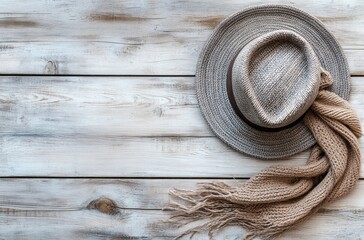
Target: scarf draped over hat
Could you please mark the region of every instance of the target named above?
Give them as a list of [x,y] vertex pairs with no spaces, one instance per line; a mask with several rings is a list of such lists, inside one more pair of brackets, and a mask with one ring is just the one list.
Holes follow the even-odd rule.
[[360,163],[360,148],[358,138],[361,134],[361,127],[358,117],[347,101],[327,89],[332,83],[332,79],[328,71],[322,70],[320,89],[315,101],[304,116],[304,122],[313,134],[318,143],[312,147],[311,154],[305,166],[276,166],[267,168],[246,182],[237,187],[233,187],[221,182],[206,183],[200,184],[196,190],[173,189],[170,193],[176,200],[171,202],[165,209],[174,211],[170,221],[186,224],[200,220],[207,220],[207,222],[192,228],[181,234],[179,237],[207,230],[211,235],[224,227],[234,225],[242,226],[247,230],[246,239],[251,239],[258,237],[269,239],[298,224],[307,219],[320,209],[322,205],[330,202],[351,191],[359,177]]

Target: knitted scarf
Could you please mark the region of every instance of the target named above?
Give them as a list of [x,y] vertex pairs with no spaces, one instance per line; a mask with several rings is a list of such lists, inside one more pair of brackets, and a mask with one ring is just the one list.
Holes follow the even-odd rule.
[[178,238],[188,234],[192,236],[199,231],[208,231],[210,237],[221,228],[232,225],[242,226],[247,230],[246,239],[251,239],[258,237],[265,239],[270,239],[280,234],[284,231],[302,222],[318,211],[323,204],[330,202],[351,191],[359,177],[360,161],[360,152],[358,138],[362,134],[359,119],[347,101],[327,89],[333,82],[329,73],[323,70],[321,76],[321,82],[319,92],[313,104],[304,116],[304,123],[312,132],[317,142],[313,147],[306,165],[300,166],[274,166],[267,168],[238,187],[232,187],[222,182],[206,183],[200,184],[196,190],[173,189],[170,193],[178,201],[172,201],[165,209],[174,211],[170,221],[186,224],[200,220],[208,220],[203,223],[182,233]]

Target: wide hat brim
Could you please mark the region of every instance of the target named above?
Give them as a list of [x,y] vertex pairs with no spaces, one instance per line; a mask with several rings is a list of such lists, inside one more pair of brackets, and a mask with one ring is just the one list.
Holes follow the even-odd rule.
[[316,143],[315,139],[309,129],[304,125],[303,120],[299,121],[294,125],[279,131],[266,131],[252,127],[240,118],[236,113],[230,103],[227,92],[227,73],[232,60],[243,47],[252,40],[271,31],[284,29],[294,31],[306,39],[312,46],[323,68],[330,72],[333,80],[332,91],[347,100],[349,96],[350,86],[350,74],[346,58],[338,42],[318,19],[298,9],[289,6],[275,5],[264,5],[245,9],[230,16],[221,22],[215,29],[203,48],[197,63],[196,76],[196,84],[198,101],[203,114],[214,133],[224,142],[236,150],[243,153],[260,158],[273,159],[287,157],[307,149]]

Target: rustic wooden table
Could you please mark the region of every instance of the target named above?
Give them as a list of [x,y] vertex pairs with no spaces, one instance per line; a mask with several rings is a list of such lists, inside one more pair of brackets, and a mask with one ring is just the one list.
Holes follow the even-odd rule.
[[[248,0],[204,1],[165,0],[161,1],[109,0],[42,0],[24,1],[0,0],[0,75],[0,164],[0,239],[171,239],[181,231],[163,222],[169,215],[160,209],[169,201],[167,191],[173,187],[194,187],[197,182],[221,179],[232,184],[247,179],[268,165],[275,164],[304,163],[309,152],[300,153],[289,161],[261,161],[235,152],[217,139],[206,124],[199,109],[195,94],[194,75],[196,60],[203,44],[217,23],[230,14],[247,6],[265,2],[287,4],[301,8],[322,20],[343,46],[348,59],[352,75],[352,89],[351,102],[363,119],[364,89],[364,11],[364,1],[355,0],[263,1]],[[353,193],[326,207],[302,226],[284,234],[281,239],[364,239],[364,181],[361,180]],[[241,239],[243,229],[231,227],[218,234],[217,239]],[[195,239],[207,239],[207,235],[197,235]]]

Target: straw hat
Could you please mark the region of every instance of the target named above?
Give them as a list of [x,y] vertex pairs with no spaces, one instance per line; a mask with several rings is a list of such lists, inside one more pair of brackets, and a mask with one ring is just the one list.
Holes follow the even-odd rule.
[[339,44],[318,19],[302,11],[292,7],[277,5],[265,5],[245,9],[228,17],[218,25],[203,48],[198,61],[196,73],[197,95],[200,107],[208,123],[217,136],[228,145],[243,153],[261,158],[280,158],[295,154],[308,148],[314,144],[315,140],[311,132],[304,124],[302,118],[305,113],[313,102],[318,92],[320,81],[320,74],[324,69],[330,73],[333,80],[332,91],[347,100],[349,96],[349,84],[350,76],[347,61]]

